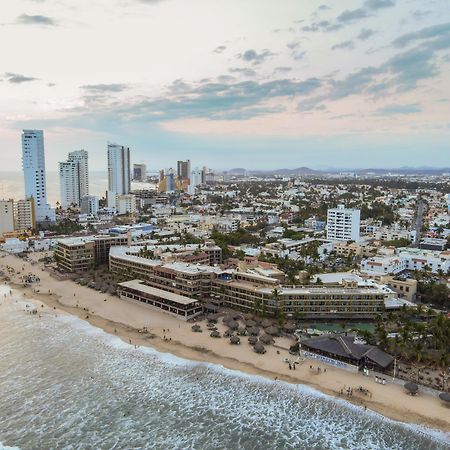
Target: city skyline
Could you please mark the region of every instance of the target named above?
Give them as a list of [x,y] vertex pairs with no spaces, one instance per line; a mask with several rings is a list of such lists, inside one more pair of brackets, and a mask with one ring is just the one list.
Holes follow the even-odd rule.
[[[55,171],[61,155],[83,147],[90,153],[92,171],[105,168],[104,148],[107,141],[123,142],[133,150],[133,163],[151,163],[150,170],[167,166],[167,162],[189,158],[195,163],[222,169],[237,167],[268,169],[278,167],[355,167],[446,166],[450,131],[449,112],[450,13],[444,1],[351,0],[341,7],[325,1],[284,1],[282,9],[273,1],[228,2],[212,6],[204,0],[167,0],[155,1],[121,0],[91,4],[84,0],[74,5],[69,2],[19,0],[3,8],[0,38],[16,44],[5,49],[0,83],[1,107],[0,143],[6,150],[4,169],[13,170],[20,160],[20,129],[45,129],[48,168]],[[29,51],[31,40],[38,51]],[[121,33],[114,32],[120,24]]]

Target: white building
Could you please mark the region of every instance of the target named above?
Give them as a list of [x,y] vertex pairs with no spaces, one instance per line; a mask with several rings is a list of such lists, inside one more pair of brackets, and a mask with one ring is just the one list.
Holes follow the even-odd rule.
[[18,200],[15,204],[15,209],[14,213],[15,219],[15,230],[23,230],[34,229],[36,225],[34,206],[34,201],[31,197],[30,199]]
[[107,202],[107,206],[110,210],[114,210],[116,209],[117,199],[118,194],[116,192],[107,190],[106,194]]
[[395,275],[404,271],[407,269],[407,262],[402,258],[398,256],[385,256],[383,257],[373,257],[366,259],[361,262],[360,268],[361,272],[374,275]]
[[237,231],[239,227],[240,223],[240,221],[236,219],[232,218],[226,219],[228,218],[219,218],[217,221],[216,226],[217,230],[224,233],[229,233]]
[[43,130],[23,130],[22,135],[22,160],[24,177],[25,193],[25,198],[33,198],[37,222],[50,221],[55,221],[55,212],[47,202],[45,162],[44,139]]
[[130,148],[119,145],[113,144],[108,144],[107,154],[108,162],[108,191],[114,192],[118,195],[128,195],[131,189],[130,178]]
[[79,170],[79,185],[80,199],[85,196],[89,195],[89,179],[88,156],[88,152],[82,149],[77,151],[69,152],[68,157],[68,161],[74,162],[78,164]]
[[381,257],[374,257],[361,261],[361,272],[378,275],[383,274],[389,274],[394,275],[407,270],[411,271],[427,269],[436,274],[441,271],[445,274],[449,273],[450,269],[450,252],[443,252],[427,250],[423,250],[414,248],[402,248],[398,250],[397,255]]
[[339,241],[348,241],[352,240],[358,242],[360,238],[360,209],[352,209],[346,208],[340,204],[337,208],[329,209],[327,215],[327,239]]
[[15,230],[14,215],[14,202],[11,198],[10,200],[0,200],[0,237],[4,233],[11,232]]
[[67,208],[71,206],[80,206],[80,178],[79,165],[77,162],[69,161],[59,163],[60,192],[60,200],[62,208]]
[[99,205],[99,201],[98,197],[88,195],[81,198],[81,214],[86,214],[96,216],[98,215]]
[[28,241],[23,241],[17,238],[8,238],[2,246],[2,250],[7,251],[5,252],[16,254],[24,252],[28,250]]
[[196,169],[192,170],[190,177],[190,182],[188,190],[189,195],[195,195],[195,193],[197,186],[201,185],[202,181],[202,172],[200,169],[196,168]]
[[136,211],[136,198],[135,196],[131,194],[126,194],[128,195],[121,195],[117,196],[116,203],[116,208],[119,215],[122,214],[134,214]]
[[449,273],[450,267],[450,252],[447,251],[443,252],[413,248],[400,248],[398,251],[398,256],[406,261],[407,269],[410,270],[419,270],[428,269],[435,273],[441,271],[445,274]]

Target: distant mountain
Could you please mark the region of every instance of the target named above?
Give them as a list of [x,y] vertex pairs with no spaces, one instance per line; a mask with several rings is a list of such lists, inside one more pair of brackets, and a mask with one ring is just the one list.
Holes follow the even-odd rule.
[[287,168],[272,170],[252,170],[247,172],[254,175],[272,175],[291,176],[314,175],[318,175],[326,173],[326,172],[316,170],[305,167],[301,167],[293,169],[287,169]]
[[243,168],[234,168],[227,171],[229,174],[236,175],[241,175],[246,173],[247,171],[247,169]]
[[368,174],[372,173],[379,174],[390,174],[413,175],[441,175],[446,173],[450,173],[450,168],[443,168],[421,167],[400,167],[402,168],[382,169],[361,169],[353,171],[358,174]]
[[306,167],[300,167],[292,169],[284,168],[280,169],[262,170],[252,169],[254,170],[248,170],[244,168],[235,168],[228,171],[229,174],[236,175],[243,175],[245,174],[257,176],[268,176],[272,175],[287,176],[319,176],[328,174],[351,173],[368,176],[366,175],[374,174],[379,176],[391,174],[408,175],[433,175],[435,176],[450,173],[450,168],[416,167],[384,168],[351,168],[327,169],[317,170]]

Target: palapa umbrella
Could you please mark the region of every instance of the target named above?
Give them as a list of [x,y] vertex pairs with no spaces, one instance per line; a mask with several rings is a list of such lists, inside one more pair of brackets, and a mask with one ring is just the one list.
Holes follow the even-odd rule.
[[214,338],[220,338],[221,336],[219,332],[217,331],[212,331],[214,332],[210,333],[210,336]]
[[264,319],[262,322],[262,326],[263,328],[267,328],[271,326],[272,326],[272,321],[268,319]]
[[255,352],[260,354],[264,354],[266,351],[265,347],[260,343],[259,342],[254,345],[254,350]]
[[450,405],[450,393],[446,392],[444,392],[439,394],[439,398],[443,401]]
[[268,335],[269,334],[264,334],[259,338],[260,342],[266,345],[269,345],[274,343],[275,342],[272,336]]
[[410,393],[414,395],[415,394],[418,392],[419,388],[417,384],[412,382],[408,382],[404,384],[404,388]]
[[254,345],[258,342],[258,338],[255,336],[250,336],[248,339],[248,341],[250,345]]
[[288,323],[283,326],[283,330],[288,333],[293,333],[297,328],[295,324],[293,323]]
[[234,315],[233,313],[233,319],[237,321],[240,320],[242,320],[242,316],[239,314],[235,313]]
[[228,327],[234,330],[237,330],[239,327],[239,323],[235,320],[233,320],[227,323]]
[[245,324],[247,328],[251,328],[256,326],[256,322],[255,321],[250,319],[245,322]]
[[246,329],[244,328],[246,327],[239,327],[238,330],[237,329],[239,335],[241,336],[245,336],[247,333]]
[[257,327],[252,327],[248,329],[249,334],[253,336],[258,336],[260,331],[261,330]]
[[240,338],[237,336],[231,336],[230,339],[230,343],[235,345],[239,345],[240,343]]
[[217,315],[215,314],[208,314],[207,319],[210,322],[217,323]]
[[265,332],[268,334],[274,336],[278,336],[279,334],[279,330],[278,328],[274,326],[271,326],[267,328],[266,327]]
[[224,336],[229,337],[233,336],[233,332],[234,333],[231,329],[229,329],[224,332]]
[[211,311],[213,313],[218,313],[216,312],[220,309],[219,308],[218,306],[211,303],[209,303],[205,305],[205,309],[208,311]]
[[229,322],[233,321],[234,320],[232,315],[227,315],[223,317],[222,322],[226,324]]
[[197,332],[201,331],[201,329],[200,325],[196,324],[192,326],[191,329],[193,332]]

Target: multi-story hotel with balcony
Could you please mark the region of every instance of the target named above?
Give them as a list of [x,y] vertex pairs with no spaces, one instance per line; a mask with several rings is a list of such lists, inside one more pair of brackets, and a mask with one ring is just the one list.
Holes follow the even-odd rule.
[[158,260],[144,258],[124,247],[114,247],[110,253],[110,270],[121,282],[137,279],[144,285],[201,301],[205,304],[211,303],[228,307],[250,313],[272,316],[315,318],[331,318],[360,319],[373,317],[383,311],[386,292],[376,285],[359,286],[353,282],[347,282],[342,285],[330,286],[311,285],[305,286],[284,286],[276,279],[255,274],[202,265],[196,265],[180,262],[165,264]]

